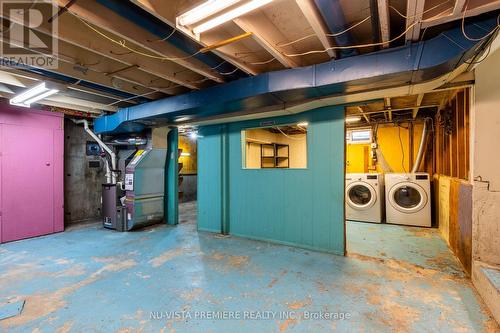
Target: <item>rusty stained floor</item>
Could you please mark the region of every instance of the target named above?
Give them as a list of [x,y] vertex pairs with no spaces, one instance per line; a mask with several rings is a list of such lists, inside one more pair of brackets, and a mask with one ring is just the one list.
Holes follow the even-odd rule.
[[[489,316],[468,280],[458,267],[444,271],[432,261],[418,260],[413,262],[392,254],[386,247],[375,255],[352,249],[352,257],[343,257],[261,242],[197,232],[195,222],[195,204],[183,204],[181,208],[181,224],[175,227],[160,225],[140,231],[123,233],[104,230],[98,223],[83,225],[59,234],[0,245],[0,304],[25,298],[26,302],[22,315],[0,321],[0,331],[15,332],[276,332],[494,332],[499,329]],[[415,241],[425,239],[429,247],[443,248],[440,239],[414,231],[407,249],[412,249]],[[209,314],[222,316],[222,310],[228,315],[254,316],[253,320],[218,320],[200,318]],[[450,263],[455,259],[445,250],[440,260]],[[330,313],[331,318],[307,319],[306,314],[311,316]],[[372,225],[360,225],[358,242],[362,240],[362,229]],[[352,245],[356,244],[350,233]]]

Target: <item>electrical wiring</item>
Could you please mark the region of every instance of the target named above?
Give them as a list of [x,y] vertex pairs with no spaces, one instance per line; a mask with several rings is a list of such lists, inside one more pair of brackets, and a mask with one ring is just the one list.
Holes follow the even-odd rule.
[[274,61],[278,61],[277,60],[276,58],[273,58],[266,61],[254,62],[245,62],[246,64],[255,65],[264,65],[270,63]]
[[[300,138],[292,137],[283,132],[279,127],[272,127],[278,130],[278,131],[282,133],[281,134],[290,139],[298,141],[303,141],[303,137]],[[304,136],[307,136],[307,134],[304,134]]]
[[79,20],[85,25],[96,33],[110,41],[134,53],[150,58],[161,60],[175,61],[178,60],[185,60],[194,57],[202,52],[199,50],[192,54],[185,57],[172,57],[158,56],[143,52],[134,49],[130,47],[126,44],[125,40],[119,41],[112,38],[108,36],[104,33],[93,27],[84,20],[78,16],[73,14]]
[[[371,14],[368,17],[344,30],[340,31],[340,32],[328,34],[325,34],[325,36],[330,37],[336,37],[348,32],[349,31],[353,29],[362,24],[371,18]],[[291,45],[306,39],[316,36],[316,35],[317,34],[313,33],[312,34],[305,36],[293,41],[284,44],[278,43],[277,46],[279,46],[283,47]]]
[[465,38],[471,41],[480,41],[488,37],[494,33],[496,31],[497,31],[500,26],[500,13],[497,17],[497,26],[492,30],[488,33],[482,37],[478,38],[473,38],[467,35],[465,31],[465,18],[468,8],[468,1],[464,9],[462,16],[461,26],[462,32]]
[[375,43],[362,44],[347,46],[334,46],[321,50],[315,50],[299,53],[291,53],[293,54],[284,53],[285,56],[290,57],[295,57],[307,55],[327,52],[329,50],[347,49],[356,48],[363,48],[368,47],[379,46],[387,43],[391,43],[397,40],[402,37],[419,22],[414,22],[413,24],[409,25],[405,31],[404,31],[399,35],[392,39],[388,41]]
[[220,75],[231,75],[235,73],[240,69],[236,68],[232,71],[228,72],[219,72]]
[[176,30],[174,27],[172,31],[170,34],[163,38],[155,40],[148,40],[148,42],[156,42],[165,41],[169,39],[176,31]]

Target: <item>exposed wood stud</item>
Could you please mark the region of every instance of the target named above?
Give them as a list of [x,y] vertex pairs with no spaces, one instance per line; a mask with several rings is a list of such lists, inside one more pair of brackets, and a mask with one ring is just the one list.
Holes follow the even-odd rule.
[[381,38],[383,43],[382,47],[385,48],[389,47],[389,43],[388,42],[390,38],[390,24],[389,7],[388,0],[377,0],[378,6],[378,13],[380,30]]
[[425,4],[425,0],[408,0],[407,3],[407,10],[406,29],[413,25],[413,27],[409,29],[406,35],[406,42],[413,41],[418,41],[420,35],[421,23]]
[[327,31],[315,6],[311,0],[296,0],[296,2],[311,27],[324,48],[327,49],[327,52],[330,58],[336,58],[336,52],[330,49],[332,45],[329,39],[326,35]]
[[416,118],[420,107],[423,99],[425,95],[426,94],[419,94],[417,97],[417,99],[415,107],[413,110],[413,119],[415,119]]
[[362,116],[363,116],[367,123],[370,123],[370,118],[369,114],[365,113],[365,111],[364,111],[362,106],[358,106],[358,109]]
[[[267,18],[261,16],[253,16],[251,21],[249,18],[238,18],[232,21],[244,31],[253,33],[253,37],[255,41],[281,63],[284,67],[290,68],[299,67],[298,63],[283,54],[276,46],[280,40],[270,35],[273,33],[278,33],[281,35]],[[282,41],[284,37],[280,37]]]

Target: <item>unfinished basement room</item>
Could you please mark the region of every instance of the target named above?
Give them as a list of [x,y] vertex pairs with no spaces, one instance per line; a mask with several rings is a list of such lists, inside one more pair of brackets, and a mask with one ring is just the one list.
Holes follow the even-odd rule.
[[0,52],[0,332],[30,333],[188,333],[249,332],[500,333],[500,0],[0,0],[1,37]]

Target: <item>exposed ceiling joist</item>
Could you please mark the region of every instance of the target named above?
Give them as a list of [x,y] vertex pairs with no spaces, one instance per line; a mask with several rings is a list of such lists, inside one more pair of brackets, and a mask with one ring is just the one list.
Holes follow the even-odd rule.
[[424,9],[425,4],[425,0],[407,0],[406,28],[409,29],[406,34],[406,41],[418,41],[420,34],[421,25]]
[[328,33],[326,28],[315,6],[311,0],[296,0],[297,5],[298,5],[309,24],[312,28],[319,41],[320,41],[323,47],[327,50],[327,54],[332,58],[336,58],[336,52],[331,49],[332,45],[329,38],[325,35]]
[[370,118],[369,114],[365,113],[365,112],[362,106],[358,106],[358,110],[364,118],[368,124],[369,122],[370,124]]
[[468,0],[455,0],[455,2],[453,10],[453,15],[457,16],[461,14],[464,9],[465,5],[467,1]]
[[[118,36],[126,41],[131,48],[137,48],[134,44],[138,44],[141,48],[145,48],[151,56],[150,58],[162,61],[171,61],[187,69],[204,76],[209,79],[220,83],[224,81],[223,77],[208,66],[200,61],[165,42],[157,43],[158,37],[129,21],[125,18],[106,8],[93,1],[76,2],[68,11],[76,15],[87,22],[99,28],[99,30],[109,32]],[[64,6],[65,0],[57,0],[60,6]]]
[[[39,74],[23,72],[22,70],[11,68],[4,68],[0,73],[0,82],[19,87],[27,87],[32,85],[39,81],[45,81],[52,82],[60,84],[65,84],[65,82],[58,81]],[[107,92],[73,84],[66,86],[71,90],[78,91],[102,97],[108,98],[114,100],[118,100],[122,98]],[[137,104],[137,103],[133,101],[129,101],[128,103]]]
[[382,47],[385,48],[389,47],[390,33],[390,27],[389,4],[389,0],[377,0],[378,7],[379,27],[380,25],[381,42],[383,43]]
[[284,55],[282,50],[276,45],[286,39],[268,19],[263,15],[254,15],[248,15],[244,18],[238,18],[232,21],[246,32],[252,32],[254,40],[284,66],[287,68],[292,68],[297,67],[301,65],[294,60]]
[[426,94],[419,94],[417,97],[416,105],[414,109],[413,108],[412,116],[414,120],[416,118],[420,107],[422,102],[425,95]]
[[[500,0],[496,0],[489,2],[487,2],[482,5],[472,8],[468,8],[464,15],[463,11],[465,10],[463,3],[462,5],[463,0],[457,0],[453,9],[453,14],[445,15],[430,19],[422,21],[421,28],[423,29],[461,19],[465,16],[466,18],[475,16],[483,14],[492,11],[500,9]],[[465,4],[468,2],[464,0]],[[460,8],[461,5],[463,9]]]
[[[170,26],[175,28],[175,23],[171,17],[172,6],[167,2],[163,0],[129,0],[141,8],[145,10],[159,19]],[[255,75],[258,73],[255,70],[249,66],[218,50],[211,51],[224,60],[248,74]],[[206,43],[203,41],[199,41],[201,45],[206,46],[215,42],[216,41],[209,41]],[[189,37],[194,40],[195,40],[193,35],[185,34]]]
[[384,99],[384,103],[385,109],[389,112],[387,112],[389,120],[390,121],[392,121],[392,112],[391,108],[392,108],[391,102],[391,98],[389,97],[385,98]]

